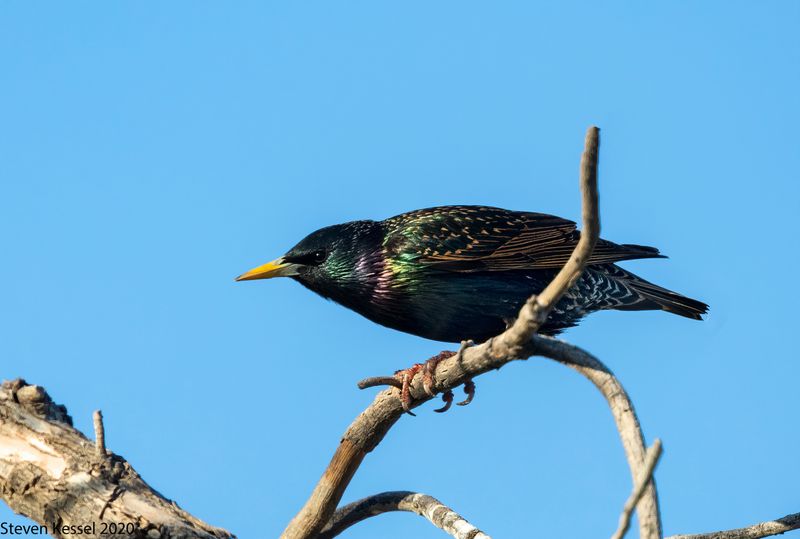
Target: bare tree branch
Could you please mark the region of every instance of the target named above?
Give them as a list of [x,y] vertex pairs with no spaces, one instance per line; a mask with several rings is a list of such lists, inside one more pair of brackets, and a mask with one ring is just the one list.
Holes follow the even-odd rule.
[[63,406],[56,405],[42,388],[18,380],[0,385],[0,496],[12,510],[28,517],[46,528],[46,533],[58,537],[76,534],[97,538],[105,531],[105,537],[136,537],[182,539],[233,539],[233,535],[223,529],[212,527],[189,514],[148,486],[124,459],[111,453],[98,454],[98,447],[72,426],[72,421]]
[[652,479],[655,468],[662,453],[662,444],[658,437],[647,451],[643,468],[630,496],[624,505],[620,517],[617,531],[612,535],[612,539],[622,539],[628,531],[633,512],[638,502],[641,498]]
[[800,529],[800,513],[796,513],[785,516],[781,518],[756,524],[749,527],[699,534],[673,535],[666,539],[757,539],[785,533],[789,531]]
[[[480,345],[465,349],[462,353],[439,363],[433,377],[436,391],[447,391],[482,373],[499,368],[509,362],[538,354],[558,360],[576,369],[592,381],[608,400],[621,436],[633,477],[639,477],[645,456],[645,446],[637,418],[627,394],[608,368],[588,353],[557,340],[534,335],[555,304],[581,274],[599,235],[599,221],[597,179],[597,162],[600,130],[593,126],[587,132],[580,179],[583,213],[583,227],[580,240],[571,258],[543,292],[527,301],[515,323],[500,335]],[[330,520],[343,493],[366,454],[374,449],[403,413],[397,389],[393,388],[379,393],[371,405],[348,427],[328,467],[304,506],[288,525],[281,537],[285,539],[307,539],[315,536]],[[641,538],[660,539],[661,529],[655,485],[650,482],[637,506]],[[420,377],[412,379],[410,390],[413,408],[430,399],[423,389]]]
[[471,524],[457,513],[434,498],[424,494],[405,491],[395,491],[382,493],[367,497],[342,507],[337,510],[328,524],[316,539],[332,539],[354,524],[371,517],[393,511],[406,511],[415,513],[429,520],[432,524],[446,532],[456,539],[491,539],[490,537]]

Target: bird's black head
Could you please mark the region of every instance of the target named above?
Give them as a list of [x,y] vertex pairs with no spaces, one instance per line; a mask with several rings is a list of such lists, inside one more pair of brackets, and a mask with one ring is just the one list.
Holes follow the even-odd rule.
[[291,277],[318,293],[341,302],[347,295],[364,293],[375,274],[376,266],[380,261],[383,235],[379,224],[373,221],[356,221],[327,227],[311,233],[278,259],[253,269],[238,277],[237,281],[270,278],[284,276]]

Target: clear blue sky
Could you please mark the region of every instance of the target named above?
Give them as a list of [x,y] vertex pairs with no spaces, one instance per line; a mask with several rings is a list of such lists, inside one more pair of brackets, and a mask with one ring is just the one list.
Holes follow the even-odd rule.
[[[79,429],[89,433],[92,409],[103,408],[109,448],[126,457],[153,486],[211,524],[224,526],[245,539],[277,536],[314,486],[346,426],[374,395],[355,389],[358,378],[391,372],[440,351],[443,345],[379,327],[287,280],[234,283],[236,274],[281,254],[311,230],[352,219],[379,218],[437,204],[486,204],[578,218],[577,168],[585,128],[602,126],[601,197],[603,236],[614,241],[655,245],[672,258],[625,264],[645,277],[711,304],[711,315],[702,324],[663,313],[599,313],[564,336],[608,362],[635,400],[647,437],[662,437],[666,451],[657,472],[666,533],[695,532],[739,526],[799,511],[800,449],[796,288],[798,265],[796,221],[800,212],[800,97],[800,2],[779,2],[303,2],[35,3],[15,1],[0,7],[0,299],[0,378],[21,377],[46,387],[72,414]],[[631,485],[622,450],[605,402],[585,380],[561,366],[539,358],[482,376],[474,404],[440,416],[425,405],[416,418],[404,418],[360,469],[345,497],[346,502],[381,490],[413,489],[438,496],[497,538],[521,538],[532,524],[538,537],[584,538],[610,536]],[[437,538],[444,536],[417,516],[396,513],[361,524],[346,537]],[[17,519],[2,507],[0,520]]]

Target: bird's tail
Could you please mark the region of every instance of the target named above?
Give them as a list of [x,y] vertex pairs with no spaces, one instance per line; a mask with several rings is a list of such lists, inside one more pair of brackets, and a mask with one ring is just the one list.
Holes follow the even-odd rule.
[[702,316],[708,312],[708,305],[700,301],[676,293],[643,280],[640,280],[627,283],[629,287],[636,291],[646,301],[654,304],[653,308],[659,309],[693,319],[698,320],[702,320]]
[[687,297],[651,283],[615,265],[602,265],[604,272],[611,275],[615,280],[626,287],[633,295],[628,300],[611,308],[618,310],[662,310],[692,319],[702,320],[702,316],[708,312],[708,305],[700,301]]

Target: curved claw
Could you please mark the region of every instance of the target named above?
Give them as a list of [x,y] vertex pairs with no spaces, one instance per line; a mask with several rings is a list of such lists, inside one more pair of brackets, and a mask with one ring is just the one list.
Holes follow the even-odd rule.
[[472,379],[468,379],[464,384],[464,391],[467,396],[467,398],[461,402],[455,403],[459,406],[465,406],[471,403],[474,397],[476,388],[474,383]]
[[[459,361],[464,350],[475,343],[470,340],[462,341],[457,352],[443,351],[427,360],[424,364],[415,364],[407,369],[396,371],[394,377],[390,379],[379,377],[362,380],[359,385],[362,389],[376,385],[392,385],[400,388],[401,405],[404,412],[410,415],[415,416],[411,409],[413,402],[411,394],[411,384],[415,375],[422,369],[423,375],[423,388],[428,397],[435,397],[436,391],[434,376],[436,368],[441,361],[456,356]],[[473,400],[475,392],[475,386],[472,380],[467,380],[463,386],[468,398],[456,404],[462,406],[467,405]],[[447,390],[442,395],[444,406],[433,411],[441,414],[451,408],[454,398],[452,390]]]
[[453,402],[454,398],[453,392],[450,390],[446,390],[442,395],[442,399],[445,404],[440,408],[434,410],[434,412],[443,413],[449,410]]

